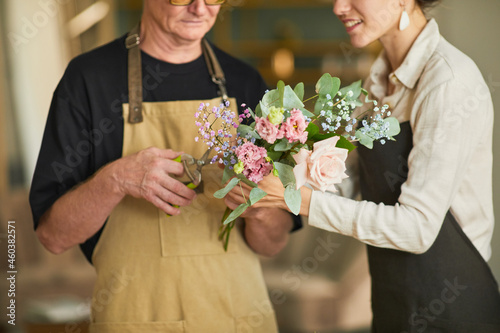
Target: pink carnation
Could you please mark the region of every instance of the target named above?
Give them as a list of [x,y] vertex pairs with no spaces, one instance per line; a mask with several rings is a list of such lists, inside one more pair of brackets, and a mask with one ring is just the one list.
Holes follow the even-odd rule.
[[261,180],[271,172],[273,168],[272,164],[262,159],[256,168],[252,169],[247,169],[246,167],[243,173],[247,179],[256,183],[260,182]]
[[305,143],[307,139],[308,133],[305,129],[307,128],[308,124],[305,119],[301,111],[297,109],[292,109],[290,117],[282,124],[278,133],[277,138],[280,139],[284,137],[290,142],[298,142]]
[[235,152],[239,160],[243,162],[244,166],[244,170],[243,173],[247,179],[256,183],[260,182],[263,178],[271,172],[273,168],[271,163],[266,161],[267,153],[266,149],[262,147],[259,147],[250,142],[247,142],[242,145],[236,148]]
[[323,192],[328,191],[335,192],[337,191],[334,185],[342,182],[342,180],[348,177],[345,173],[346,170],[345,163],[349,150],[335,147],[340,137],[336,136],[331,138],[321,141],[315,143],[312,152],[302,148],[293,158],[297,163],[293,170],[296,180],[296,185],[297,189],[307,183],[311,185],[314,189],[319,190]]
[[278,127],[270,122],[267,118],[263,118],[257,117],[255,119],[256,123],[255,128],[258,133],[261,137],[263,139],[269,143],[273,144],[276,140],[278,133]]

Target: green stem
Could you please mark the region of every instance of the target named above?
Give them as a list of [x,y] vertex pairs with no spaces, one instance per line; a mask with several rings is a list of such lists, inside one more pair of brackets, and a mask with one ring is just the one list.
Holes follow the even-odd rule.
[[318,94],[316,95],[315,95],[303,101],[303,103],[305,103],[313,99],[318,97],[320,95]]
[[230,233],[235,224],[235,220],[231,222],[226,225],[223,224],[223,222],[229,215],[233,210],[227,207],[225,212],[224,213],[221,221],[221,225],[219,229],[219,234],[218,236],[219,240],[223,242],[223,246],[225,251],[227,252],[228,245]]
[[239,181],[238,184],[240,188],[242,195],[245,201],[245,203],[249,203],[248,202],[244,193],[243,190],[241,183],[241,181]]

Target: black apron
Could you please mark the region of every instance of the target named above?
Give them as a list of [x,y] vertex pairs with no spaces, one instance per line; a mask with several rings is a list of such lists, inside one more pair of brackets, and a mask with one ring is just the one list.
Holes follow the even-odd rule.
[[[490,268],[449,211],[448,212],[436,240],[429,250],[423,254],[413,254],[396,250],[367,246],[372,286],[372,302],[373,318],[372,331],[377,333],[428,332],[457,332],[500,333],[500,295],[497,283],[491,272]],[[409,122],[401,123],[401,133],[396,137],[396,141],[390,141],[383,145],[376,141],[372,150],[362,147],[358,148],[360,168],[360,180],[363,199],[394,206],[400,196],[402,183],[406,180],[408,172],[408,157],[412,147],[412,132]]]

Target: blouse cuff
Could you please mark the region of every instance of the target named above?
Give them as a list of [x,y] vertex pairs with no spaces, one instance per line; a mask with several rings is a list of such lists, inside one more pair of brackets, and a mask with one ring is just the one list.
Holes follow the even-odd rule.
[[357,201],[347,199],[339,196],[333,193],[327,192],[323,193],[319,191],[313,191],[310,204],[308,224],[315,227],[344,235],[350,236],[354,236],[354,221],[355,213],[358,203]]

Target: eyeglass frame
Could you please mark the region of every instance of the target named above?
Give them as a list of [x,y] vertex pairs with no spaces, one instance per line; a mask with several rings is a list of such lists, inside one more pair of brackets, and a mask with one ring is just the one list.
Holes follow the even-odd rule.
[[[171,2],[175,0],[169,0],[169,3],[174,6],[188,6],[192,4],[195,1],[197,0],[190,0],[191,1],[187,4],[175,4]],[[227,1],[225,0],[223,0],[223,2],[215,4],[207,4],[207,0],[204,0],[205,5],[210,6],[222,5],[223,4]]]

